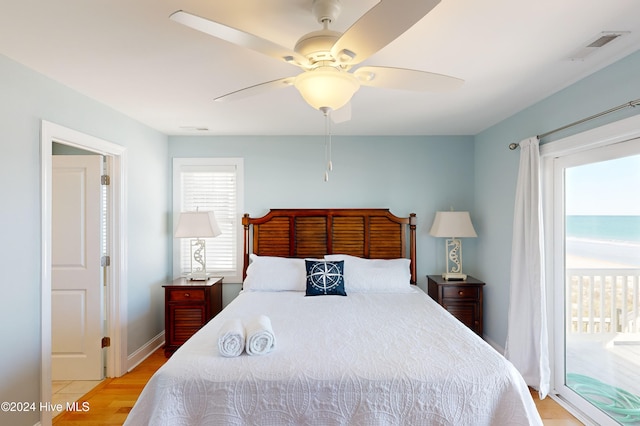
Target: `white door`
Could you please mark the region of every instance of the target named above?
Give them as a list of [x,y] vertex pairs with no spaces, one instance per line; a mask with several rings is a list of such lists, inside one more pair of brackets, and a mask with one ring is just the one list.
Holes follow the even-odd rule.
[[52,380],[99,380],[103,378],[102,350],[101,346],[102,330],[101,275],[101,246],[100,241],[101,219],[101,192],[100,181],[102,157],[98,155],[76,156],[53,156],[52,187],[52,355]]

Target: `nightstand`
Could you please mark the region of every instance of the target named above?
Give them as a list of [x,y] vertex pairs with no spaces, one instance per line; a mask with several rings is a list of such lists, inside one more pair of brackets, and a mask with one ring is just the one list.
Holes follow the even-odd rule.
[[192,281],[185,278],[178,278],[170,284],[162,285],[165,289],[165,344],[164,348],[165,356],[169,357],[197,331],[222,310],[222,278],[212,277],[205,281]]
[[485,283],[469,275],[465,281],[450,281],[444,280],[441,275],[428,275],[428,294],[448,311],[477,334],[482,337],[483,333],[483,287]]

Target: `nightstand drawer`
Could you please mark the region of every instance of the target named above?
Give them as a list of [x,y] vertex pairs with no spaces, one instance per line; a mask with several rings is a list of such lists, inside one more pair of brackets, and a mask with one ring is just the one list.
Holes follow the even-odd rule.
[[444,287],[442,290],[442,294],[443,298],[468,299],[478,300],[479,294],[479,287],[470,287],[456,286],[454,287]]
[[173,289],[168,291],[168,301],[187,301],[191,300],[196,301],[203,301],[205,298],[205,289],[190,289]]

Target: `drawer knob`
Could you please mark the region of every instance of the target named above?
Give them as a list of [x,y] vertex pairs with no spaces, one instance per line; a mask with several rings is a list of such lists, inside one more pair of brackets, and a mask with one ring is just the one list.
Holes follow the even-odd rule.
[[457,293],[461,296],[464,294],[462,290]]
[[186,297],[190,297],[190,293],[185,293],[184,296]]

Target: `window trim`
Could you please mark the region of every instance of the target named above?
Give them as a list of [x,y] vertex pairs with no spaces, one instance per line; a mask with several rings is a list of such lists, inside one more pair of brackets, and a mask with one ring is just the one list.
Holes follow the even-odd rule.
[[194,166],[227,167],[236,167],[237,198],[236,215],[237,221],[236,238],[237,244],[235,256],[237,268],[233,273],[215,274],[225,278],[225,282],[234,283],[242,283],[243,259],[243,239],[242,216],[244,212],[244,158],[236,158],[208,157],[206,158],[173,158],[172,173],[172,224],[171,228],[172,248],[172,269],[174,278],[180,277],[180,239],[173,238],[178,221],[182,197],[180,179],[180,173],[182,169]]

